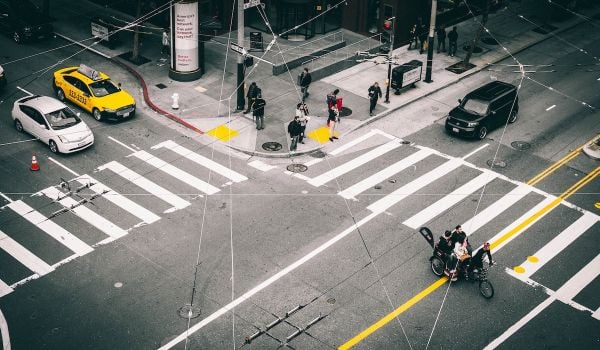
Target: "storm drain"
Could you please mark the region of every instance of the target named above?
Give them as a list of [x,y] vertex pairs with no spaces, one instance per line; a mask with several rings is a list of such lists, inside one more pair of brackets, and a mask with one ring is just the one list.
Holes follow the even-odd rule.
[[164,89],[168,87],[164,84],[162,83],[158,83],[160,84],[156,84],[155,86],[160,89]]
[[342,110],[340,112],[340,117],[344,117],[348,116],[352,114],[352,110],[350,108],[346,107],[342,107]]
[[489,167],[492,168],[504,168],[508,165],[507,164],[505,161],[496,159],[497,160],[493,160],[491,159],[486,162]]
[[530,149],[531,147],[530,143],[523,141],[515,141],[511,143],[511,146],[515,149],[523,151],[524,150]]
[[266,142],[262,144],[262,148],[265,150],[270,151],[277,151],[282,149],[282,145],[280,143],[276,142]]
[[318,150],[309,154],[311,157],[318,158],[325,158],[326,155],[327,154],[320,150]]
[[295,163],[287,166],[286,168],[288,171],[296,173],[301,172],[305,172],[308,168],[308,167],[302,164]]

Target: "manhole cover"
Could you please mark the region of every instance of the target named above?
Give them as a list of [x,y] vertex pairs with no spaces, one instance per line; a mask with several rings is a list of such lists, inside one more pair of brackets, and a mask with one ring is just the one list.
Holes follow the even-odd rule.
[[318,150],[309,154],[311,157],[318,158],[324,158],[326,155],[327,154],[320,150]]
[[327,302],[330,304],[335,304],[336,300],[335,298],[330,298],[326,300],[328,301]]
[[350,108],[346,107],[342,107],[342,109],[340,113],[340,116],[343,117],[348,116],[352,114],[352,110]]
[[505,161],[501,160],[491,160],[491,159],[487,161],[487,165],[490,167],[499,168],[504,168],[508,165],[507,164]]
[[308,168],[308,167],[302,164],[299,164],[295,163],[287,166],[286,169],[291,172],[297,173],[298,172],[305,172]]
[[168,87],[164,84],[162,83],[158,83],[160,84],[156,84],[155,86],[160,89],[164,89]]
[[511,143],[511,145],[514,149],[521,150],[526,150],[530,148],[531,148],[531,146],[528,142],[522,141],[515,141]]
[[[477,46],[475,46],[474,50],[473,48],[473,53],[478,54],[476,53],[480,53],[484,50],[483,49]],[[464,45],[463,48],[464,51],[469,51],[470,49],[470,45]]]
[[280,143],[276,142],[264,142],[262,146],[263,149],[269,151],[277,151],[282,149],[282,145]]
[[482,42],[488,45],[498,45],[498,41],[495,39],[491,37],[485,37],[481,39]]
[[186,304],[179,309],[178,310],[178,314],[181,318],[190,319],[196,318],[200,316],[201,311],[199,307],[193,305],[187,304]]

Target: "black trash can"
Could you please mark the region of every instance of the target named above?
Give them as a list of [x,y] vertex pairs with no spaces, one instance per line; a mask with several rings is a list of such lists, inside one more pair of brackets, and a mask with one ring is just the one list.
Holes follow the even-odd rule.
[[414,86],[415,83],[421,80],[422,72],[422,67],[423,63],[418,60],[413,60],[403,64],[392,69],[392,76],[391,87],[396,90],[396,94],[400,94],[400,89],[404,88],[408,86]]

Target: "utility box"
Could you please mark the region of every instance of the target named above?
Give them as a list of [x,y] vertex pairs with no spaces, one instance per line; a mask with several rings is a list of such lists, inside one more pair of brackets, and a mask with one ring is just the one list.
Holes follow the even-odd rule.
[[400,94],[400,89],[404,88],[408,86],[414,86],[415,83],[421,80],[422,72],[422,67],[423,63],[418,60],[414,60],[403,64],[392,69],[391,88],[396,90],[396,94]]

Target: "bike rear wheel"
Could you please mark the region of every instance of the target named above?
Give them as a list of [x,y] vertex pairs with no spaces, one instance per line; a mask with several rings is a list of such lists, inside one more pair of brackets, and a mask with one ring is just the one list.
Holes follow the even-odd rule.
[[487,299],[491,299],[494,295],[494,289],[492,285],[489,281],[485,280],[479,282],[479,290],[482,296]]
[[441,259],[437,257],[433,257],[431,260],[431,269],[436,276],[440,277],[444,274],[445,264]]

